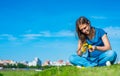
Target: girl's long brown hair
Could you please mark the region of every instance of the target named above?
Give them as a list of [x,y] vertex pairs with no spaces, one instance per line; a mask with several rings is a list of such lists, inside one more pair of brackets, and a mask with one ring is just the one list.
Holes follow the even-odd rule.
[[[76,24],[76,30],[78,37],[81,41],[81,44],[79,45],[83,46],[81,45],[86,42],[86,35],[82,33],[80,29],[79,28],[80,25],[85,24],[89,25],[92,29],[92,31],[90,31],[91,35],[90,34],[90,38],[92,38],[94,34],[93,32],[94,32],[92,27],[91,26],[90,22],[86,17],[82,16],[81,17],[77,19]],[[82,47],[78,48],[81,49],[81,48]]]

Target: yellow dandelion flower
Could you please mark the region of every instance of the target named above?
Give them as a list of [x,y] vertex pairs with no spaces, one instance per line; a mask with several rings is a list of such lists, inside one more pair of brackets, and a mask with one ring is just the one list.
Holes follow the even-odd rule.
[[84,43],[81,49],[81,50],[83,53],[87,51],[86,50],[88,49],[88,44],[86,43]]
[[92,45],[88,45],[88,48],[91,49],[92,49]]
[[92,45],[87,44],[89,43],[84,43],[81,48],[81,50],[83,53],[86,52],[87,49],[92,49]]

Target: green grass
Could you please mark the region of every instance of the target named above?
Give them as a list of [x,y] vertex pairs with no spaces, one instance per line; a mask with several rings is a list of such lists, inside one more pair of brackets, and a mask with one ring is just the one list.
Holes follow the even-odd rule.
[[21,71],[23,70],[19,71],[18,70],[14,71],[16,70],[10,71],[0,71],[0,76],[120,76],[120,65],[114,65],[107,67],[108,66],[100,67],[86,68],[78,68],[74,66],[68,66],[54,67],[41,71],[37,72],[38,71]]
[[30,71],[20,70],[7,70],[5,71],[0,71],[0,76],[38,76],[35,74],[38,74],[34,71]]

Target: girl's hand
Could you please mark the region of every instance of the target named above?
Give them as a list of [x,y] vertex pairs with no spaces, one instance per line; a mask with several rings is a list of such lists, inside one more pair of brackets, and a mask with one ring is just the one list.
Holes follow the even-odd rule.
[[96,46],[92,46],[88,48],[90,52],[93,52],[96,48]]
[[81,51],[77,51],[77,55],[81,56],[82,54],[82,52]]

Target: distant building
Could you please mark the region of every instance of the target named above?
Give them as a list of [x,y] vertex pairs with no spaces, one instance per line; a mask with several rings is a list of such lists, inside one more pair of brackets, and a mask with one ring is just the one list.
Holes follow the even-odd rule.
[[120,64],[120,61],[118,61],[117,64]]
[[43,64],[42,66],[62,66],[69,65],[73,65],[68,61],[66,61],[66,62],[62,60],[54,61],[53,62],[49,60],[46,60]]
[[0,64],[2,65],[13,64],[18,64],[14,61],[10,60],[0,60]]
[[28,65],[28,61],[20,61],[22,62],[17,62],[23,64],[24,65]]
[[43,64],[42,66],[50,66],[51,64],[50,60],[46,60]]
[[28,62],[28,66],[38,66],[36,65],[41,66],[42,64],[40,59],[36,57],[37,58],[33,58],[35,59],[31,62]]
[[62,60],[57,60],[59,61],[50,62],[50,65],[53,66],[63,66],[67,64]]

